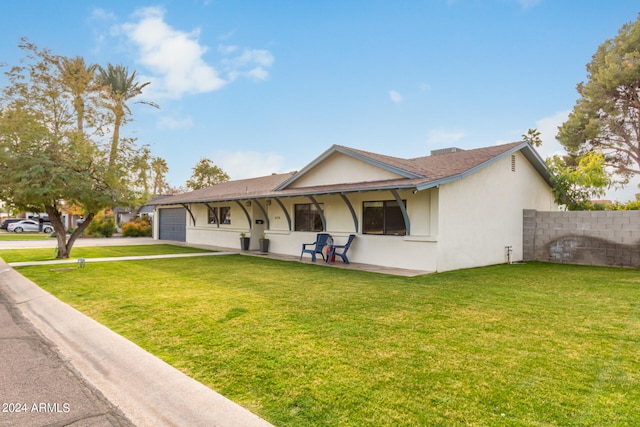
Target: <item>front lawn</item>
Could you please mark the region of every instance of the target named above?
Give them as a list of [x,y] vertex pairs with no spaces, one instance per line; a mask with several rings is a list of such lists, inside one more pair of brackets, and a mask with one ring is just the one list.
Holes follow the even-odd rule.
[[205,384],[279,426],[383,426],[486,425],[509,426],[578,425],[583,426],[640,425],[640,275],[634,270],[544,264],[506,265],[406,278],[231,254],[227,256],[94,264],[80,270],[50,272],[48,267],[27,267],[18,270],[48,291]]
[[[165,244],[152,244],[150,245],[99,246],[86,247],[74,246],[71,252],[71,258],[100,258],[115,257],[159,255],[170,254],[195,253],[212,252],[208,250],[190,247]],[[35,248],[33,249],[0,249],[0,256],[6,263],[33,261],[47,261],[56,259],[56,254],[52,248]]]
[[0,230],[0,241],[4,241],[9,240],[13,241],[16,240],[55,240],[50,233],[28,232],[18,233],[12,232],[8,232],[4,230]]

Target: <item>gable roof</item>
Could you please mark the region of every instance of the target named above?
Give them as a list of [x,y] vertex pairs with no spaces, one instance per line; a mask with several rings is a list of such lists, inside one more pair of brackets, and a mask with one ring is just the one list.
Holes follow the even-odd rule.
[[[319,156],[300,171],[283,174],[275,174],[264,177],[232,181],[187,193],[170,197],[154,203],[161,205],[271,197],[322,194],[375,190],[413,188],[417,190],[424,190],[461,179],[507,156],[520,151],[547,183],[551,186],[551,178],[544,162],[528,142],[515,142],[507,144],[468,150],[460,150],[410,159],[399,158],[338,145],[334,145]],[[335,153],[341,153],[392,173],[397,174],[400,178],[363,182],[312,186],[308,187],[292,187],[293,184]]]

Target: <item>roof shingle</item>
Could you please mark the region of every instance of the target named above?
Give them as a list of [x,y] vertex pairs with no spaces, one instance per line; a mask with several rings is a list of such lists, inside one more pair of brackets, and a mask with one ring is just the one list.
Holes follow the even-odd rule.
[[542,163],[533,165],[541,174],[545,173],[543,163],[537,154],[529,144],[521,142],[506,144],[468,150],[460,150],[453,152],[408,159],[389,156],[337,145],[332,146],[323,156],[334,151],[339,151],[380,166],[405,171],[410,178],[354,183],[336,184],[323,186],[287,188],[287,185],[296,180],[308,167],[297,173],[274,174],[263,177],[231,181],[191,192],[162,199],[151,204],[162,205],[244,199],[312,194],[324,194],[372,189],[413,188],[424,189],[459,178],[510,153],[520,150],[527,150],[526,157],[533,163]]

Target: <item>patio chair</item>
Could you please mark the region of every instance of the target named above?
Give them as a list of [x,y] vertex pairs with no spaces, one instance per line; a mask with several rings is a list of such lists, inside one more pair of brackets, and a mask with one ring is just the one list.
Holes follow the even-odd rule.
[[307,253],[311,254],[311,258],[312,262],[316,262],[316,254],[320,253],[324,261],[323,247],[326,246],[328,240],[330,236],[328,233],[319,233],[316,237],[316,241],[312,243],[306,243],[302,244],[302,251],[300,256],[300,260],[302,260],[303,253]]
[[[329,251],[327,258],[328,265],[334,260],[336,256],[340,256],[345,264],[350,264],[349,260],[347,256],[347,252],[354,239],[357,236],[354,234],[350,234],[347,243],[344,245],[331,245]],[[342,250],[341,252],[336,251],[337,249]]]

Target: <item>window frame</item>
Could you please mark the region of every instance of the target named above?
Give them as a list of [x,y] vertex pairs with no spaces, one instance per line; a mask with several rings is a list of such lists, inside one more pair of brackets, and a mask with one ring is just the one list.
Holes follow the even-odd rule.
[[220,219],[220,223],[223,224],[227,225],[231,224],[231,207],[229,206],[221,206],[219,209]]
[[208,217],[207,224],[212,225],[219,225],[219,217],[218,212],[219,208],[217,206],[215,207],[208,207],[207,212],[208,210]]
[[[407,236],[406,224],[401,209],[396,200],[369,200],[362,202],[362,234],[372,235],[395,236]],[[375,218],[367,218],[368,212],[371,212],[370,209],[375,208],[374,204],[382,204],[378,207],[381,209],[382,217],[375,221]],[[393,219],[402,220],[402,228],[393,227]],[[402,202],[406,211],[407,203],[406,198]],[[398,213],[392,213],[390,209],[397,209]],[[373,206],[366,206],[370,204]]]
[[[324,232],[321,218],[321,214],[318,211],[316,205],[312,203],[302,203],[298,204],[294,204],[294,231]],[[324,203],[318,203],[321,209],[321,213],[324,213]],[[300,220],[299,214],[303,214],[307,217],[302,221]],[[308,212],[300,212],[299,208],[306,208]],[[306,224],[301,224],[299,222],[306,222]]]

